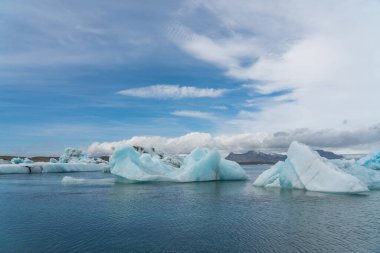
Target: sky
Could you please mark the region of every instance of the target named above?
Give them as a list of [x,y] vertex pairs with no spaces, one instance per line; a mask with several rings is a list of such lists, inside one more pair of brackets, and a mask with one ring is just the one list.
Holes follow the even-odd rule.
[[242,152],[249,150],[285,151],[291,141],[298,140],[315,147],[343,153],[364,153],[380,149],[380,32],[380,0],[311,1],[251,0],[212,0],[208,1],[186,0],[148,1],[54,0],[3,0],[0,5],[0,155],[46,155],[59,154],[68,146],[86,149],[92,154],[109,154],[113,148],[122,145],[136,145],[153,146],[175,153],[188,152],[200,145],[225,151]]

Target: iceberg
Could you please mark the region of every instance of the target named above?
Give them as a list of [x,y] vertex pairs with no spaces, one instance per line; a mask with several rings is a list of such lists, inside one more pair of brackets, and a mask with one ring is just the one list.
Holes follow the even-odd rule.
[[83,151],[79,149],[71,148],[67,148],[63,151],[65,152],[59,157],[59,162],[62,163],[79,162],[87,159],[87,156],[84,151]]
[[49,162],[52,163],[58,163],[58,160],[54,158],[50,158]]
[[115,183],[115,179],[113,178],[94,179],[76,178],[68,176],[64,176],[62,180],[62,184],[67,185],[82,185],[101,186],[107,186],[112,185]]
[[364,182],[355,176],[360,171],[354,172],[356,169],[351,168],[352,174],[340,168],[335,164],[324,158],[307,146],[298,142],[292,142],[287,153],[287,159],[283,162],[281,161],[277,163],[268,170],[264,171],[254,182],[254,186],[277,187],[289,189],[301,189],[311,191],[338,193],[358,193],[368,191],[369,189],[365,180]]
[[363,166],[370,169],[376,170],[380,170],[380,152],[374,152],[358,160],[358,163]]
[[23,158],[25,159],[19,157],[13,158],[9,164],[0,163],[0,174],[21,174],[44,173],[55,173],[78,172],[93,172],[100,171],[104,172],[109,170],[108,162],[103,160],[99,158],[93,158],[89,157],[84,151],[78,149],[70,148],[66,148],[64,152],[58,160],[54,158],[50,158],[49,162],[34,162],[27,158]]
[[42,163],[38,164],[42,167],[42,172],[51,173],[59,173],[78,172],[92,172],[103,171],[109,166],[106,164],[96,164],[76,163]]
[[74,163],[57,163],[39,162],[41,163],[25,164],[0,164],[0,174],[21,174],[44,173],[57,173],[78,172],[90,172],[103,171],[107,169],[108,165],[106,164],[96,164]]
[[[31,167],[29,166],[18,164],[0,164],[0,174],[28,174],[32,173]],[[33,173],[37,173],[37,171],[33,169]]]
[[353,160],[336,159],[338,160],[332,160],[331,162],[347,173],[359,179],[364,183],[366,184],[369,190],[380,190],[380,171],[376,170],[372,170],[360,165],[360,163],[359,163],[352,159]]
[[219,153],[215,150],[210,150],[206,148],[198,148],[194,150],[182,160],[179,156],[171,156],[159,151],[147,152],[145,148],[141,153],[133,147],[126,146],[118,149],[114,152],[110,159],[110,169],[111,173],[128,182],[148,182],[152,181],[175,182],[193,182],[204,181],[227,180],[246,180],[247,176],[245,172],[237,163],[230,161],[221,158]]
[[11,164],[11,162],[7,160],[1,159],[0,160],[0,164]]
[[14,157],[16,158],[12,158],[11,161],[12,164],[29,164],[34,162],[28,158],[26,158]]
[[[107,163],[107,162],[99,158],[92,158],[87,155],[87,153],[82,150],[73,148],[66,148],[63,153],[59,158],[58,163],[89,163],[94,164],[103,163]],[[55,163],[56,159],[53,158],[49,161]]]
[[19,157],[15,158],[17,157],[11,159],[11,161],[12,164],[18,164],[23,163],[23,159]]

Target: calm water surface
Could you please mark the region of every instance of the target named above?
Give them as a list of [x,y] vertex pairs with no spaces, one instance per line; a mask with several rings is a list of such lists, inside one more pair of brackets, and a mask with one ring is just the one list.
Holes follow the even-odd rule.
[[[67,175],[84,178],[107,178],[113,175],[100,173],[73,173],[69,174],[0,175],[0,252],[145,252],[380,252],[380,191],[359,195],[341,195],[313,193],[303,191],[271,190],[253,187],[252,181],[242,182],[217,182],[174,184],[163,183],[103,186],[99,185],[65,186],[61,184],[62,178]],[[252,179],[269,166],[244,166]]]

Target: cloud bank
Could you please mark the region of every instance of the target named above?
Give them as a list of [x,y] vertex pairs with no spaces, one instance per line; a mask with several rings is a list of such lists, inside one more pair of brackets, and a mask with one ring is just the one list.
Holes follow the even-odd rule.
[[136,145],[161,149],[174,154],[191,152],[194,148],[199,147],[215,148],[221,151],[225,154],[229,152],[243,152],[251,150],[258,150],[284,152],[292,141],[296,140],[312,146],[316,148],[323,148],[346,153],[364,152],[365,153],[380,148],[380,125],[376,125],[368,128],[360,128],[353,130],[346,130],[340,131],[332,130],[314,131],[307,129],[297,129],[292,131],[271,133],[263,132],[246,133],[226,135],[212,135],[208,133],[193,132],[182,136],[170,138],[157,136],[136,136],[125,140],[113,142],[95,142],[88,147],[88,152],[95,156],[111,154],[115,148],[126,145]]

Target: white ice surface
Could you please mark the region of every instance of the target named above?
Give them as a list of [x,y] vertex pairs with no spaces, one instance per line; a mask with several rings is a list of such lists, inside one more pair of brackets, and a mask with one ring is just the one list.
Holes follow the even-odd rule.
[[335,164],[324,158],[320,157],[320,155],[309,147],[303,144],[296,142],[292,142],[287,153],[287,159],[283,162],[279,162],[266,171],[265,171],[255,180],[254,185],[258,186],[273,187],[277,187],[291,189],[302,189],[310,191],[341,193],[355,193],[368,191],[368,187],[366,183],[361,180],[357,177],[351,174],[346,172]]
[[93,185],[103,186],[107,186],[112,185],[115,183],[115,179],[113,178],[94,179],[76,178],[70,176],[66,176],[61,180],[62,184],[67,185],[90,185],[95,186]]
[[0,174],[17,174],[40,173],[55,173],[76,172],[84,172],[99,171],[103,171],[109,166],[104,164],[96,164],[74,163],[58,163],[38,162],[40,163],[24,164],[0,164]]
[[123,147],[116,150],[110,158],[111,173],[123,178],[130,182],[166,181],[171,182],[188,182],[203,181],[226,180],[243,180],[247,179],[245,171],[236,163],[222,159],[217,151],[204,148],[199,148],[192,151],[184,160],[180,167],[175,166],[167,162],[168,159],[165,157],[159,158],[154,155],[147,153],[142,154],[138,152],[132,147]]

